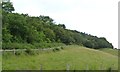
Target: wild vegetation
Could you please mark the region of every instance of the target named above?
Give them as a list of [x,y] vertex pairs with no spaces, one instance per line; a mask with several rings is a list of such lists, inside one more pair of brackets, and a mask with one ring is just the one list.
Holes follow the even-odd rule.
[[[46,70],[67,70],[67,66],[69,66],[69,70],[108,70],[110,68],[113,70],[117,70],[118,68],[118,57],[116,55],[112,55],[112,54],[97,50],[83,47],[81,46],[72,45],[68,46],[64,46],[62,48],[64,49],[58,48],[54,51],[52,49],[50,50],[41,50],[43,51],[39,50],[38,52],[38,50],[32,52],[30,50],[24,51],[20,51],[16,53],[20,53],[20,55],[14,55],[14,53],[12,52],[3,52],[3,62],[2,66],[3,70],[41,70],[39,69]],[[36,53],[34,54],[33,52],[34,52]]]
[[85,33],[74,30],[66,29],[66,28],[65,24],[56,24],[53,19],[48,16],[41,15],[39,16],[31,16],[27,14],[24,14],[14,13],[14,8],[12,2],[6,1],[8,2],[3,1],[5,2],[2,2],[2,47],[3,51],[2,56],[2,69],[5,70],[41,70],[39,69],[46,70],[66,70],[66,69],[68,65],[70,70],[103,70],[117,70],[118,68],[118,53],[117,55],[118,50],[113,50],[113,45],[109,42],[103,37],[99,37],[95,36]]
[[118,49],[114,49],[102,48],[103,49],[98,49],[98,50],[109,53],[113,55],[119,56],[118,52],[119,50]]
[[97,38],[99,37],[95,36],[85,33],[74,30],[70,30],[65,28],[67,27],[63,24],[56,24],[53,19],[48,16],[45,16],[41,15],[36,17],[34,16],[30,16],[27,14],[25,14],[13,13],[14,9],[15,10],[12,4],[12,2],[2,2],[2,41],[3,45],[2,48],[5,49],[11,49],[16,48],[14,49],[32,48],[40,48],[51,47],[63,45],[72,45],[74,44],[84,46],[90,48],[113,48],[113,45],[106,40],[107,39],[103,37]]

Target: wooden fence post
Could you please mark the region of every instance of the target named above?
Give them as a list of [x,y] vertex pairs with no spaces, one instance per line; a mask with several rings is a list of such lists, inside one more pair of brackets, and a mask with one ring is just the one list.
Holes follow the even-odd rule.
[[13,49],[14,53],[15,56],[15,49]]
[[100,70],[103,70],[103,66],[101,62],[100,66]]
[[86,70],[88,70],[88,63],[86,66]]
[[42,64],[40,64],[40,72],[42,72]]
[[114,70],[114,65],[113,63],[111,68]]
[[67,64],[66,67],[67,72],[69,72],[70,66],[71,65]]

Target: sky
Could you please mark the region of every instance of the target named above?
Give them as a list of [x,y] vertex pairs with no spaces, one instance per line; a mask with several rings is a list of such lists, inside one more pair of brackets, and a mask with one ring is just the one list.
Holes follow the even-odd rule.
[[29,14],[31,16],[38,16],[42,15],[49,16],[58,24],[65,24],[67,29],[76,30],[82,32],[83,32],[99,37],[104,37],[111,43],[112,43],[115,48],[118,48],[118,1],[120,1],[120,0],[11,0],[12,3],[13,1],[13,5],[15,9],[15,12],[20,13]]

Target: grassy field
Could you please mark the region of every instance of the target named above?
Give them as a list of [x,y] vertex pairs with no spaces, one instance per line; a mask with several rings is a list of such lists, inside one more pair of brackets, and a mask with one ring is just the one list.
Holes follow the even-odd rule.
[[118,55],[118,50],[116,49],[112,49],[105,48],[101,49],[98,50],[109,53],[113,55],[119,56]]
[[51,50],[43,51],[39,51],[41,52],[37,55],[27,55],[23,54],[18,56],[14,55],[11,53],[6,53],[6,51],[3,55],[3,59],[2,57],[3,64],[2,65],[3,70],[40,70],[41,67],[44,70],[66,70],[67,65],[68,66],[70,70],[87,70],[85,69],[90,70],[109,70],[107,69],[111,68],[115,70],[119,69],[118,68],[118,57],[115,55],[113,55],[109,53],[97,50],[86,48],[78,46],[73,46],[73,45],[71,46],[67,46],[63,48],[65,49],[60,49],[62,50],[54,52]]

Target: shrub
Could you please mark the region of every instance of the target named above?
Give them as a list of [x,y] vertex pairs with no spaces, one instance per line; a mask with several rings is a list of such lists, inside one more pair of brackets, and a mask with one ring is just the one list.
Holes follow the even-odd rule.
[[25,50],[25,52],[29,55],[35,55],[35,52],[28,48],[28,49]]
[[59,48],[55,48],[56,52],[57,51],[61,50]]
[[53,52],[61,50],[59,48],[55,48],[54,47]]
[[55,49],[53,49],[53,52],[55,52]]
[[16,51],[15,54],[16,55],[21,55],[21,52],[20,51]]
[[108,72],[112,72],[112,68],[110,66],[108,69]]
[[29,48],[33,49],[36,48],[34,45],[26,43],[3,43],[2,45],[2,49],[25,49]]
[[64,49],[64,47],[61,47],[61,49]]

